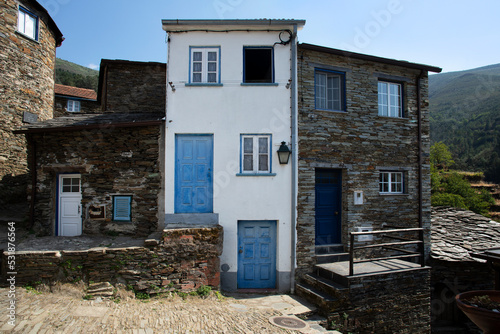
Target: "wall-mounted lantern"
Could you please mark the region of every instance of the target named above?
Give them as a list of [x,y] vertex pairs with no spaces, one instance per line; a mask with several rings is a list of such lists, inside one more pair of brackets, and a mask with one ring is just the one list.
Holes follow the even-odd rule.
[[289,158],[291,154],[291,150],[288,147],[284,141],[283,141],[277,152],[278,154],[279,163],[282,164],[288,164]]

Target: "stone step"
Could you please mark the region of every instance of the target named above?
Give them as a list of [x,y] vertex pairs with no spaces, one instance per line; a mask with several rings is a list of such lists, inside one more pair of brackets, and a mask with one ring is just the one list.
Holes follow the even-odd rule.
[[348,297],[346,295],[349,291],[346,286],[337,283],[314,274],[307,274],[303,277],[303,281],[309,285],[329,295],[333,296],[338,299],[343,299]]
[[348,277],[344,276],[341,275],[329,270],[316,266],[314,268],[314,274],[325,279],[332,281],[340,285],[345,287],[349,287],[349,282]]
[[342,302],[338,299],[326,293],[321,291],[306,283],[298,283],[296,286],[296,291],[297,295],[304,298],[308,301],[318,306],[318,313],[322,315],[327,315],[331,312],[333,312],[341,307]]
[[329,254],[316,254],[317,264],[331,263],[333,262],[348,261],[349,259],[349,253],[333,253]]

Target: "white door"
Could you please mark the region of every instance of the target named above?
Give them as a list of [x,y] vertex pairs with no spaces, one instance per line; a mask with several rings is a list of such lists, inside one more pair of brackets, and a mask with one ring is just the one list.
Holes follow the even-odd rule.
[[59,187],[58,224],[59,228],[58,233],[59,236],[77,236],[82,234],[81,202],[82,197],[81,192],[81,178],[80,174],[63,174],[59,176]]

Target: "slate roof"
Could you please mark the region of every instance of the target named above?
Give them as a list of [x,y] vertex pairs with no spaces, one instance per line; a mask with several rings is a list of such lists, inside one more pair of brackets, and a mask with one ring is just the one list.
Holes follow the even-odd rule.
[[433,207],[431,221],[431,258],[446,261],[479,261],[470,256],[470,252],[479,252],[488,249],[500,246],[500,223],[483,216],[470,211],[456,208],[442,207]]
[[97,100],[97,94],[94,90],[63,85],[59,84],[55,84],[54,90],[56,95],[64,95],[66,96],[82,98],[92,100]]
[[13,133],[40,133],[49,132],[72,131],[101,128],[118,127],[138,127],[143,126],[158,125],[164,122],[165,113],[110,113],[98,114],[94,113],[84,114],[78,114],[58,117],[41,122],[25,125],[20,129]]

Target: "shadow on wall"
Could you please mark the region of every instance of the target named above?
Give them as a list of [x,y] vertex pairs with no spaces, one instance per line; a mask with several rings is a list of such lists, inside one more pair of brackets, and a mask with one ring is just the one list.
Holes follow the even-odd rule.
[[22,222],[27,221],[29,214],[29,204],[27,198],[27,186],[29,182],[29,174],[22,174],[17,176],[5,175],[0,182],[0,222],[5,221],[11,221]]

